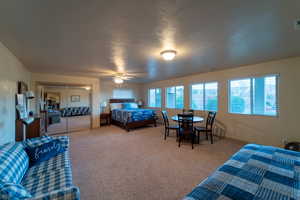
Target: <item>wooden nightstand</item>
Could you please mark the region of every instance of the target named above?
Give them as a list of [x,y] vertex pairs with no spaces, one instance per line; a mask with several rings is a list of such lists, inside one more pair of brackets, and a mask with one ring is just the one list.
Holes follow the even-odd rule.
[[111,114],[109,113],[101,113],[100,116],[100,125],[110,125],[111,123]]

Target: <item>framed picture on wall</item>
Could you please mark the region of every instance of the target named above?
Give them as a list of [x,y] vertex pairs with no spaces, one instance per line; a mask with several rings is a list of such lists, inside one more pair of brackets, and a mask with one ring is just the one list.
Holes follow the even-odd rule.
[[80,95],[71,95],[71,102],[80,102]]

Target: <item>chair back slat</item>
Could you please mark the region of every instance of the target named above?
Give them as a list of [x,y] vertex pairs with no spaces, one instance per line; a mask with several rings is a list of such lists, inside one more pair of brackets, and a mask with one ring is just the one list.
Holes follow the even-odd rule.
[[206,122],[206,129],[207,129],[211,130],[213,127],[214,121],[216,116],[216,112],[214,112],[210,111],[209,113],[208,111],[208,114]]
[[184,114],[194,114],[194,110],[192,109],[183,109],[182,112]]
[[194,115],[192,114],[178,114],[178,121],[179,129],[185,131],[193,131],[193,119]]
[[167,111],[164,110],[161,112],[162,114],[165,127],[169,127],[169,123]]

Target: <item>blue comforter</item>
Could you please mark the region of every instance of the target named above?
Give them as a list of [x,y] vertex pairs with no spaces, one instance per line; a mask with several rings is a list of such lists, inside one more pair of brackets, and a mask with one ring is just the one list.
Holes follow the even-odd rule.
[[300,152],[295,152],[274,147],[252,144],[250,144],[245,146],[235,154],[228,161],[209,177],[201,183],[189,194],[183,200],[214,200],[218,199],[235,200],[293,200],[300,199]]
[[112,119],[120,122],[124,124],[128,123],[129,122],[134,122],[146,120],[153,119],[155,116],[155,111],[150,109],[149,109],[129,108],[127,109],[116,109],[112,110]]

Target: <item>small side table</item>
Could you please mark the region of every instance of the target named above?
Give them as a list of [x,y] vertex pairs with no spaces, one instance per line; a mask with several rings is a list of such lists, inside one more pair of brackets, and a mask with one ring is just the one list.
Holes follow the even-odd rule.
[[101,113],[100,116],[100,125],[110,125],[111,123],[111,117],[110,113]]

